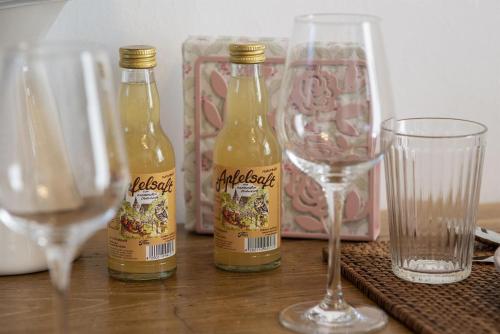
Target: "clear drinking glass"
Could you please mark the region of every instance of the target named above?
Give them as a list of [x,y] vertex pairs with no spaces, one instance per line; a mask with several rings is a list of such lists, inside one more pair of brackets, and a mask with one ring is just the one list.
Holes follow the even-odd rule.
[[380,329],[387,323],[387,316],[378,308],[367,306],[352,307],[344,299],[341,284],[340,259],[340,229],[346,189],[352,181],[372,168],[380,161],[384,152],[391,142],[391,131],[382,132],[382,124],[385,120],[389,130],[393,113],[382,39],[377,18],[369,16],[329,14],[302,15],[295,19],[286,62],[279,109],[277,115],[277,131],[287,159],[322,186],[328,203],[329,220],[324,227],[330,233],[327,292],[323,300],[302,303],[290,306],[280,313],[280,321],[287,328],[304,333],[364,333]]
[[58,328],[60,332],[67,332],[65,297],[69,282],[71,264],[77,250],[87,238],[114,216],[116,208],[123,196],[128,180],[128,170],[119,119],[114,106],[115,98],[107,55],[96,46],[66,43],[54,44],[25,45],[6,51],[2,56],[0,66],[0,120],[0,220],[10,228],[34,239],[45,251],[58,304]]
[[474,240],[474,233],[479,197],[487,128],[481,124],[467,120],[438,118],[399,119],[396,123],[393,144],[385,157],[385,161],[390,234],[390,243],[393,272],[399,277],[412,282],[429,283],[450,283],[459,281],[469,276],[471,270]]

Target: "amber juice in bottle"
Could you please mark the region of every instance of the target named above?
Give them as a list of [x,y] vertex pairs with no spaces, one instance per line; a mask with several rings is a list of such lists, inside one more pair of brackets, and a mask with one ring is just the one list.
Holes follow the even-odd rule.
[[129,162],[131,182],[118,214],[108,225],[108,269],[112,277],[124,280],[145,280],[166,278],[172,275],[176,268],[175,172],[175,160],[172,144],[160,127],[160,104],[153,69],[156,65],[156,49],[149,46],[128,46],[120,49],[121,82],[119,96],[119,106]]
[[216,139],[214,149],[214,164],[212,180],[215,193],[214,204],[215,217],[214,226],[214,251],[215,265],[219,268],[230,271],[253,272],[273,269],[280,265],[281,169],[281,150],[271,127],[267,121],[267,114],[269,106],[267,87],[262,76],[261,65],[265,60],[263,44],[256,43],[230,44],[231,75],[226,99],[227,111],[224,121],[224,125]]

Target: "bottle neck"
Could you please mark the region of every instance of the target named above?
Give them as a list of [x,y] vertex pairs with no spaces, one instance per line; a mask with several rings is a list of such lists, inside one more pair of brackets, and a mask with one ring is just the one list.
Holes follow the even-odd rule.
[[121,113],[122,121],[125,131],[143,132],[154,132],[159,125],[160,117],[159,98],[153,68],[147,69],[127,69],[123,68],[121,71],[121,80],[119,105]]
[[142,69],[137,69],[121,68],[121,83],[126,83],[149,84],[155,84],[154,68]]
[[256,80],[260,80],[260,77],[262,77],[262,68],[261,64],[241,64],[231,63],[231,78],[253,78]]
[[268,111],[267,90],[265,83],[262,77],[262,68],[261,64],[237,64],[231,63],[231,78],[228,85],[227,110],[227,121],[231,124],[235,125],[243,124],[256,125],[262,127],[266,122],[266,116]]

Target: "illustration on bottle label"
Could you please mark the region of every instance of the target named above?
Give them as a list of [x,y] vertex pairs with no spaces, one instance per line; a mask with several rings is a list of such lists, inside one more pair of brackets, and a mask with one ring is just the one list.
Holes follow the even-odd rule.
[[163,259],[175,255],[176,222],[175,217],[175,168],[165,173],[131,175],[131,183],[116,217],[108,225],[108,242],[109,256],[117,259],[131,261],[151,261]]
[[230,251],[246,253],[252,253],[268,251],[278,248],[280,243],[280,198],[281,194],[280,185],[281,167],[279,163],[271,166],[246,168],[232,168],[216,165],[214,166],[215,212],[215,223],[214,230],[215,246]]

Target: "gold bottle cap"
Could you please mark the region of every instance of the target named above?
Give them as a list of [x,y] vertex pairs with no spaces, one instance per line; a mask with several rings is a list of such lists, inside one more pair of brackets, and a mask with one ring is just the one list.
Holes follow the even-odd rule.
[[265,60],[265,55],[264,53],[265,49],[265,45],[261,43],[251,42],[253,43],[233,43],[229,45],[230,57],[230,62],[240,64],[252,64],[263,63]]
[[156,48],[152,46],[144,45],[132,45],[130,46],[124,46],[119,49],[120,59],[119,65],[123,68],[138,69],[143,69],[152,68],[156,66]]

